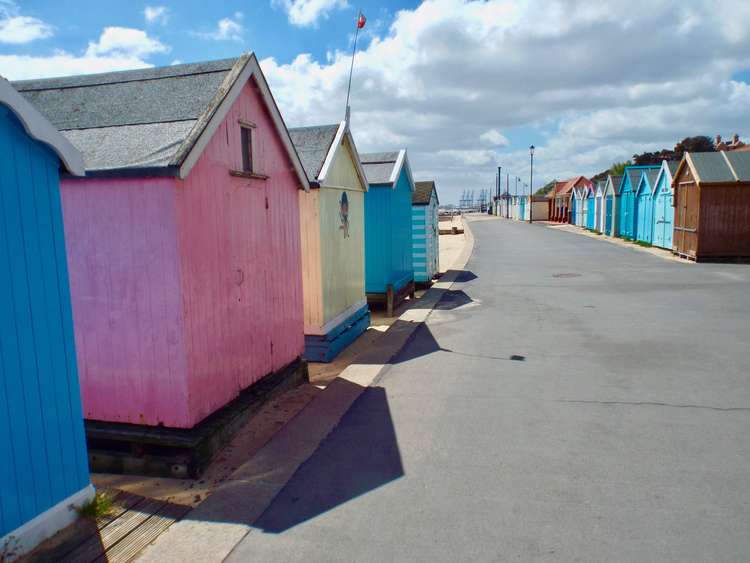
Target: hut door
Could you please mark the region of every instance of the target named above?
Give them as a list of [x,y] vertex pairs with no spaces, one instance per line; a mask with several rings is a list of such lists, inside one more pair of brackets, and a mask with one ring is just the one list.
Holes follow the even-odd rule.
[[697,222],[698,216],[698,204],[697,187],[694,182],[685,182],[679,184],[675,193],[675,223],[674,228],[675,248],[678,253],[687,256],[696,257],[697,245],[698,226]]

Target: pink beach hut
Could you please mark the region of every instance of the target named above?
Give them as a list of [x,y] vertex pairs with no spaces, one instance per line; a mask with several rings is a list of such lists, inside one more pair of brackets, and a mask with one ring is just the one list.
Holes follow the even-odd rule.
[[84,179],[66,178],[61,187],[84,415],[89,420],[184,429],[191,429],[267,375],[284,371],[302,355],[304,342],[298,190],[310,190],[306,174],[254,54],[247,54],[235,59],[104,74],[18,82],[15,87],[83,153],[87,172]]

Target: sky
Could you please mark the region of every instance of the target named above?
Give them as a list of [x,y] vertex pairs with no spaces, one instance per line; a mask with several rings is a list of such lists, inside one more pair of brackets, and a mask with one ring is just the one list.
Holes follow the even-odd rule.
[[232,57],[246,51],[256,52],[288,127],[333,123],[343,118],[355,23],[359,9],[368,17],[366,27],[360,35],[352,85],[351,127],[359,152],[407,149],[415,178],[436,180],[442,203],[456,203],[464,189],[493,188],[497,166],[503,166],[503,183],[523,190],[530,182],[529,145],[535,145],[533,187],[537,189],[550,180],[597,173],[637,153],[671,147],[680,139],[694,134],[750,137],[750,1],[685,0],[411,0],[332,0],[170,1],[0,0],[0,74],[11,80],[130,69]]

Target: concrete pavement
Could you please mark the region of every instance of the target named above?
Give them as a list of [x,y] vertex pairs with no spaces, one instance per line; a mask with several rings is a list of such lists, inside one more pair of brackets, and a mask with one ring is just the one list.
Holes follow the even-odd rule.
[[303,465],[227,560],[298,561],[746,561],[750,552],[750,373],[747,356],[750,333],[750,267],[678,263],[578,235],[499,220],[472,224],[478,242],[463,283],[448,294],[390,368],[361,396],[319,450]]

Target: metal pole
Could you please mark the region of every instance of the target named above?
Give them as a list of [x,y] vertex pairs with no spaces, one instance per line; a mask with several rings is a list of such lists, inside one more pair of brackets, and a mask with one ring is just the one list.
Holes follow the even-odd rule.
[[350,68],[350,74],[348,82],[347,96],[346,101],[346,119],[348,122],[349,114],[349,106],[350,92],[352,80],[352,76],[358,36],[359,26],[359,19],[362,14],[361,10],[358,15],[357,23],[353,48],[352,57]]
[[534,148],[533,144],[530,148],[530,155],[531,159],[530,168],[530,184],[529,188],[530,192],[529,197],[529,223],[531,224],[533,221],[533,164]]

